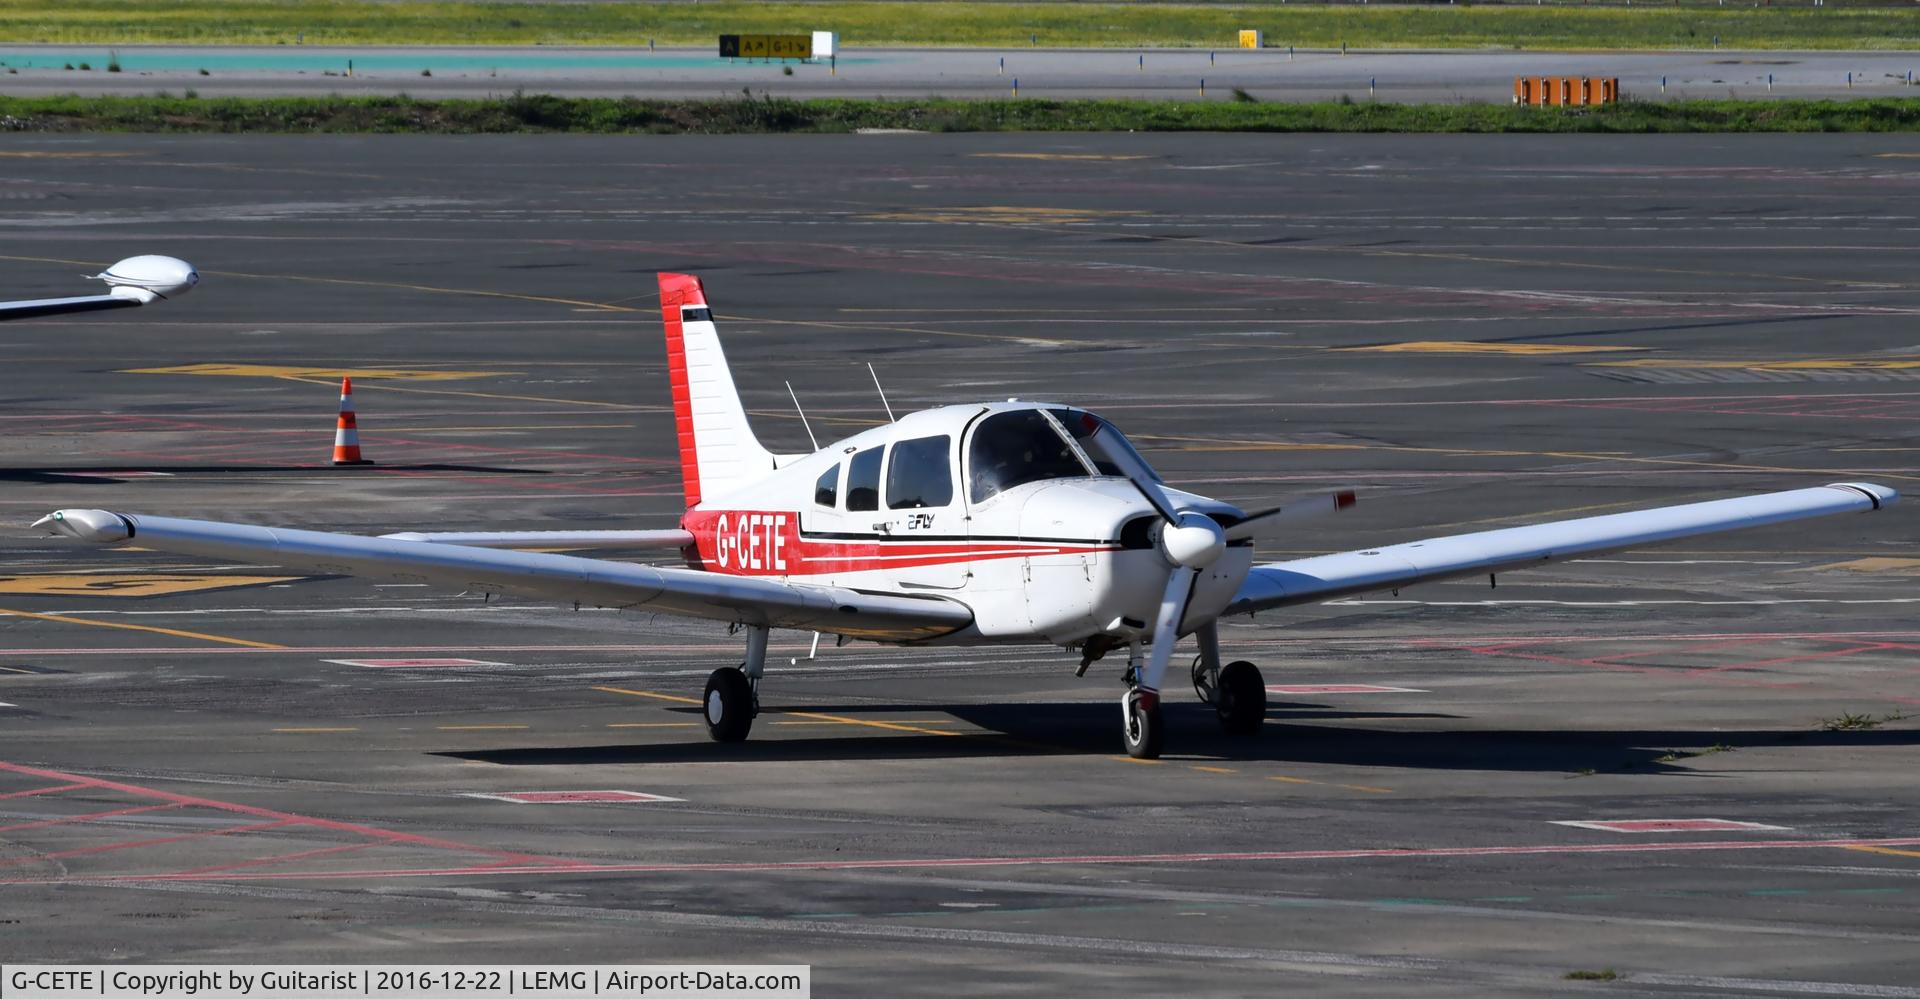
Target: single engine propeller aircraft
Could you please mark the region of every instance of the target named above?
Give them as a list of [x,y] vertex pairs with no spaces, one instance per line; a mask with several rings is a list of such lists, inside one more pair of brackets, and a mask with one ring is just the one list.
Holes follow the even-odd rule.
[[[722,350],[701,281],[687,274],[658,275],[686,509],[676,530],[389,534],[380,538],[78,509],[56,511],[36,524],[77,539],[335,574],[368,575],[603,607],[641,609],[726,622],[746,629],[745,661],[713,671],[704,694],[706,727],[718,742],[745,739],[757,710],[770,628],[794,629],[908,646],[1047,642],[1081,652],[1079,673],[1114,649],[1127,649],[1122,735],[1129,755],[1152,759],[1163,749],[1161,690],[1178,639],[1195,637],[1194,686],[1231,734],[1252,734],[1264,721],[1265,689],[1259,669],[1244,660],[1223,664],[1215,622],[1224,617],[1443,579],[1488,574],[1712,533],[1885,507],[1897,500],[1895,490],[1868,483],[1842,483],[1424,540],[1276,563],[1254,564],[1255,536],[1352,506],[1348,491],[1252,512],[1168,486],[1109,421],[1070,405],[1017,401],[947,406],[912,414],[805,454],[773,454],[753,435]],[[513,548],[680,549],[687,566],[667,568]]]
[[91,278],[105,282],[110,287],[106,294],[52,299],[0,302],[0,321],[104,310],[135,307],[182,295],[192,290],[199,280],[197,272],[189,263],[173,257],[158,255],[141,255],[121,260]]

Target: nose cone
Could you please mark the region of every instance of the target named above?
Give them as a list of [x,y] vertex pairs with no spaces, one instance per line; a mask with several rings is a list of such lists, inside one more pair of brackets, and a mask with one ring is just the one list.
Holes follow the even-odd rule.
[[141,293],[160,298],[176,297],[189,291],[199,282],[199,276],[193,266],[177,258],[161,255],[141,255],[120,260],[96,277],[112,287],[111,294],[132,297],[143,297]]
[[1226,546],[1225,533],[1211,517],[1194,513],[1181,513],[1176,523],[1167,525],[1162,529],[1162,545],[1168,557],[1175,565],[1197,570],[1209,566],[1224,553]]

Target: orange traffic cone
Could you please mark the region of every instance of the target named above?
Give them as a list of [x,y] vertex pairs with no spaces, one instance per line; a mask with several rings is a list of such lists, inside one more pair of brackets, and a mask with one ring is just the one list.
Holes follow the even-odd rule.
[[370,465],[373,461],[362,458],[357,431],[357,425],[352,396],[351,378],[343,378],[341,387],[340,404],[332,460],[334,465]]

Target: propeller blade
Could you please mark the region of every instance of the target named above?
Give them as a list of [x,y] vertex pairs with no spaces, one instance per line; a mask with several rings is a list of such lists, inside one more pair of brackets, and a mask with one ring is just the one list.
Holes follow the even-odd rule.
[[[1132,449],[1123,444],[1119,446],[1104,446],[1097,448],[1115,467],[1118,472],[1126,477],[1163,519],[1171,525],[1177,522],[1178,510],[1159,482],[1152,470]],[[1118,435],[1118,431],[1105,423],[1088,417],[1089,423],[1093,428],[1093,439],[1097,441],[1102,434]]]
[[1177,568],[1170,575],[1154,623],[1154,637],[1144,674],[1139,681],[1143,691],[1157,694],[1166,673],[1177,638],[1177,630],[1193,585],[1199,574],[1199,569]]
[[1136,476],[1129,473],[1129,481],[1169,525],[1178,523],[1178,511],[1174,509],[1171,500],[1159,486],[1150,479]]
[[1265,531],[1283,524],[1325,516],[1353,506],[1357,501],[1354,491],[1344,490],[1339,492],[1296,501],[1285,506],[1253,514],[1226,530],[1226,537],[1229,542],[1244,540],[1262,535]]

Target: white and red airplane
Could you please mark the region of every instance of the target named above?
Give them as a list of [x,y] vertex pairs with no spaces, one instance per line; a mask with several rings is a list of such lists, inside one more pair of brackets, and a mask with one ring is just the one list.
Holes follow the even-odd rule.
[[187,262],[174,257],[158,255],[141,255],[121,260],[90,278],[105,282],[110,287],[106,294],[62,298],[0,302],[0,321],[135,307],[180,296],[192,290],[199,280],[198,272]]
[[[1155,758],[1164,744],[1159,695],[1177,640],[1191,634],[1199,647],[1191,678],[1228,733],[1255,733],[1265,715],[1265,686],[1251,662],[1222,663],[1215,622],[1224,617],[1448,578],[1482,575],[1701,535],[1889,506],[1898,493],[1873,483],[1843,483],[1423,540],[1283,562],[1255,564],[1256,535],[1353,504],[1347,492],[1254,512],[1165,485],[1113,424],[1070,405],[1017,401],[947,406],[912,414],[805,454],[772,454],[752,433],[723,353],[700,280],[687,274],[659,275],[686,509],[676,530],[408,534],[372,537],[77,509],[60,510],[35,524],[72,538],[330,574],[369,575],[610,608],[640,609],[725,622],[746,629],[745,661],[712,672],[704,696],[706,726],[715,741],[743,740],[756,714],[770,628],[793,629],[899,645],[1053,644],[1080,651],[1080,672],[1114,649],[1128,650],[1122,711],[1125,749],[1134,757]],[[605,549],[681,549],[684,569],[512,549],[569,547]]]

